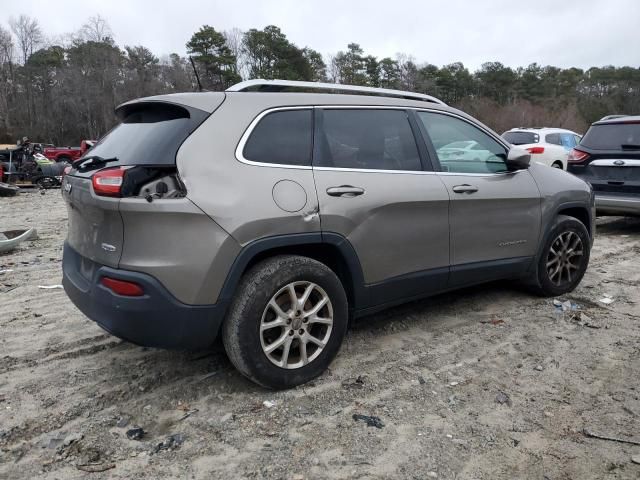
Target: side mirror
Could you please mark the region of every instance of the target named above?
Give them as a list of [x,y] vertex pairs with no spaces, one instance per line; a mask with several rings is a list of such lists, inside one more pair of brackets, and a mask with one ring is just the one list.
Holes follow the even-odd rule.
[[531,158],[531,154],[527,151],[521,148],[516,147],[512,147],[508,152],[506,163],[507,168],[509,171],[513,171],[525,169],[529,168]]

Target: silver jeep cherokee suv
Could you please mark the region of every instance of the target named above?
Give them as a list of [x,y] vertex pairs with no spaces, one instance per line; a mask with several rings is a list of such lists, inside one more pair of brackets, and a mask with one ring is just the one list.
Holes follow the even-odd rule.
[[[229,358],[242,374],[268,388],[288,388],[308,381],[323,372],[338,352],[350,319],[411,300],[478,283],[507,278],[520,278],[545,295],[559,295],[574,289],[586,270],[595,227],[593,192],[585,182],[563,171],[530,163],[527,152],[512,149],[499,135],[469,116],[429,96],[401,91],[287,81],[248,81],[222,92],[163,95],[128,102],[115,109],[121,121],[65,177],[63,192],[69,211],[69,229],[63,259],[64,289],[78,308],[107,331],[139,345],[170,348],[209,347],[220,332]],[[454,156],[450,145],[464,140],[478,143],[471,158]],[[293,93],[291,87],[308,90],[333,93]]]

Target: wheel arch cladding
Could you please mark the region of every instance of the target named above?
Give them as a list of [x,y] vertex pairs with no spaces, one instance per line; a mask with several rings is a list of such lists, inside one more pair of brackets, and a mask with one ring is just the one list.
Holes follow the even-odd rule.
[[254,241],[244,247],[237,257],[233,264],[222,289],[220,297],[223,300],[231,300],[244,273],[257,263],[271,257],[284,254],[305,256],[316,260],[328,266],[338,277],[342,283],[346,293],[350,309],[356,308],[364,303],[364,279],[359,260],[355,251],[349,242],[339,234],[317,232],[275,236]]
[[567,206],[561,205],[556,214],[556,216],[563,215],[575,218],[581,222],[586,228],[590,236],[592,235],[592,230],[591,219],[589,211],[587,207],[583,206]]

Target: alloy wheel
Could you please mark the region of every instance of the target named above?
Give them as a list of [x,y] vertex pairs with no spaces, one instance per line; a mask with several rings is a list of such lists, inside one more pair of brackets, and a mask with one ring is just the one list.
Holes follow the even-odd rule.
[[579,235],[573,231],[565,231],[557,236],[552,243],[547,256],[546,267],[548,276],[551,282],[557,286],[571,283],[579,271],[584,255],[583,243]]
[[263,352],[272,363],[282,368],[289,369],[295,369],[305,366],[317,358],[326,346],[331,334],[333,323],[333,309],[331,301],[326,292],[317,284],[306,281],[291,282],[280,289],[269,301],[263,313],[260,325],[260,339]]

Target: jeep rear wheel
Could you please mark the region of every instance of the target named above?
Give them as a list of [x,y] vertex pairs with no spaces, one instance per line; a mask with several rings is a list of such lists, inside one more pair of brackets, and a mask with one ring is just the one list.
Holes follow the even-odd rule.
[[336,356],[346,332],[348,320],[347,300],[342,284],[333,271],[323,264],[307,257],[295,256],[277,256],[259,263],[244,275],[223,326],[222,336],[226,351],[231,361],[243,375],[265,387],[277,389],[290,388],[309,381],[322,373]]
[[578,285],[585,273],[588,265],[590,252],[590,238],[586,227],[578,220],[572,217],[559,215],[543,248],[538,262],[538,276],[539,292],[546,296],[557,296],[571,291]]

